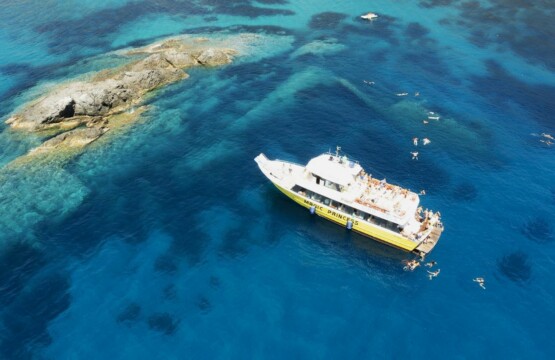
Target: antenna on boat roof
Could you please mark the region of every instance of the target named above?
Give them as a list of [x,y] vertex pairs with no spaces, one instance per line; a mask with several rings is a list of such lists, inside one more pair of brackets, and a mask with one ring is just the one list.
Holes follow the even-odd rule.
[[339,157],[339,153],[341,149],[341,147],[340,146],[336,146],[336,157]]

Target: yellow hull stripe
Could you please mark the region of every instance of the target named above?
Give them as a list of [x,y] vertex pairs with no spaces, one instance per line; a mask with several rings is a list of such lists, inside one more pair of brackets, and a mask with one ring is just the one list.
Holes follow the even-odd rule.
[[299,204],[306,208],[310,208],[311,206],[315,206],[316,214],[326,219],[346,227],[348,219],[352,219],[353,225],[352,230],[356,231],[361,234],[397,248],[408,251],[414,250],[418,244],[405,238],[400,235],[397,235],[361,220],[344,214],[333,208],[312,201],[301,196],[274,183],[275,186],[284,194]]

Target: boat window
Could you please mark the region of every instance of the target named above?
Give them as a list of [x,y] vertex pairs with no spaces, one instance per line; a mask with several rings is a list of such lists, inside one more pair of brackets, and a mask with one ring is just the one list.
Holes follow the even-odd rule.
[[330,199],[326,198],[324,198],[324,203],[325,205],[329,205],[330,203]]
[[324,186],[337,191],[340,191],[340,186],[337,184],[328,180],[325,180]]

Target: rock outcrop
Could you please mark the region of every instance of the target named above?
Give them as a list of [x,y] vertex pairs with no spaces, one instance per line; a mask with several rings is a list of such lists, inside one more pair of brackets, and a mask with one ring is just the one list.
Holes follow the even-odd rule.
[[119,68],[101,71],[87,80],[74,81],[62,85],[29,104],[5,122],[15,129],[38,132],[47,130],[51,133],[63,133],[45,142],[38,150],[55,148],[66,142],[83,146],[93,141],[110,129],[110,116],[121,113],[140,103],[146,93],[169,84],[189,77],[184,70],[194,66],[204,66],[208,67],[224,65],[231,62],[236,51],[226,48],[210,47],[210,40],[204,39],[191,40],[171,39],[163,42],[130,51],[125,55],[132,56],[143,56],[143,59],[133,61]]

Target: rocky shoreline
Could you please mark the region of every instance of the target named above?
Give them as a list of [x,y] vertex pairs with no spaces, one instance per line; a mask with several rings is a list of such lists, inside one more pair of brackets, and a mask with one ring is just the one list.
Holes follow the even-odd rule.
[[[72,81],[61,85],[51,90],[38,99],[26,105],[6,121],[12,129],[54,136],[37,148],[31,150],[30,154],[42,153],[62,147],[81,148],[96,140],[116,125],[113,121],[114,116],[127,112],[131,113],[136,106],[140,105],[147,93],[188,77],[186,69],[197,66],[206,67],[220,66],[231,63],[238,51],[221,46],[221,41],[215,45],[207,38],[173,38],[141,48],[128,51],[123,55],[130,57],[130,62],[118,68],[105,70],[92,75],[89,79]],[[143,112],[138,110],[136,116]]]

